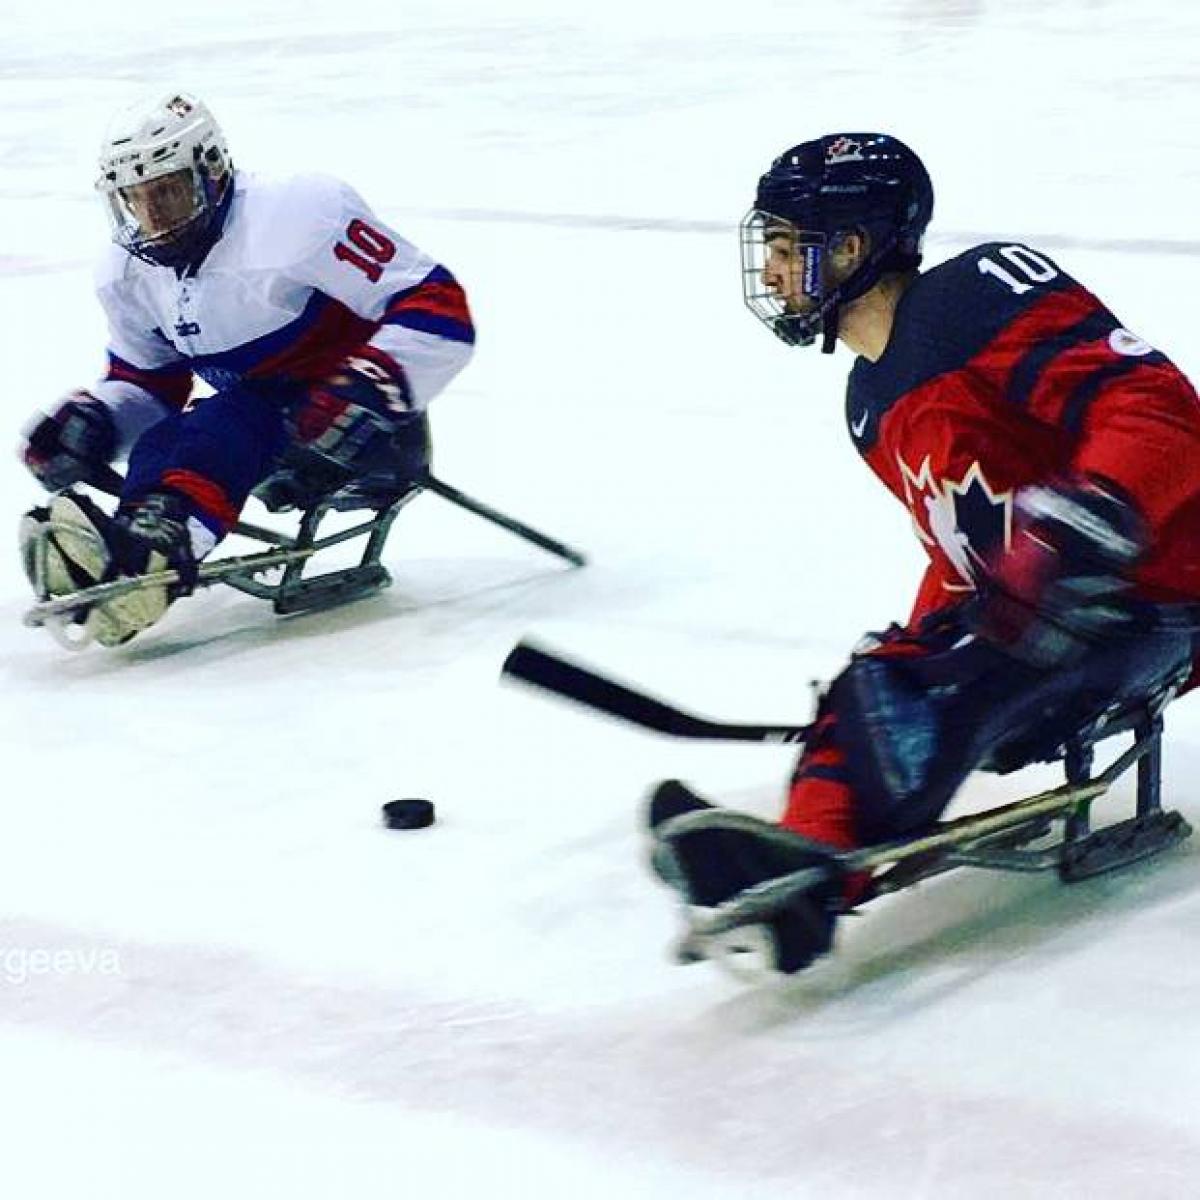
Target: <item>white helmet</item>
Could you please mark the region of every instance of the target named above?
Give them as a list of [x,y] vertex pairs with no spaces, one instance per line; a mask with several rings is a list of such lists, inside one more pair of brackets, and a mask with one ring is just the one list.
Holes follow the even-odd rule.
[[233,167],[221,130],[204,103],[187,93],[173,92],[120,113],[110,125],[102,146],[97,188],[105,197],[115,241],[137,257],[159,265],[177,266],[200,259],[220,233],[222,202],[228,194]]

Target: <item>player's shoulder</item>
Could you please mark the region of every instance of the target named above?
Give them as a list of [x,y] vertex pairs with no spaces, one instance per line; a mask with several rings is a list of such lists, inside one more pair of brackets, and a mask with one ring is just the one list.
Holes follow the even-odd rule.
[[236,194],[242,195],[246,202],[257,207],[295,207],[298,216],[309,216],[340,210],[345,204],[347,195],[353,195],[353,190],[342,180],[329,174],[309,172],[278,176],[238,172]]
[[237,244],[243,259],[264,266],[280,267],[303,260],[325,246],[343,230],[356,197],[350,186],[332,175],[308,173],[277,177],[239,172],[227,232]]
[[983,370],[991,354],[1009,330],[1026,329],[1019,323],[1034,306],[1042,305],[1045,321],[1034,320],[1024,341],[1035,340],[1043,323],[1049,329],[1057,326],[1059,313],[1099,304],[1046,254],[1024,243],[994,241],[978,244],[920,273],[899,300],[888,346],[877,363],[859,358],[851,372],[847,392],[848,412],[873,411],[878,417],[911,392],[935,380],[950,377],[968,367]]
[[985,343],[999,328],[1050,292],[1066,290],[1079,286],[1045,252],[1022,243],[994,241],[978,244],[922,273],[904,296],[905,317],[924,330],[933,322],[944,331],[955,332],[969,343]]
[[1040,250],[1020,243],[988,242],[973,247],[921,273],[908,288],[898,304],[892,337],[882,363],[883,371],[906,388],[964,366],[990,347],[1003,331],[1035,305],[1044,304],[1049,296],[1078,291],[1080,285]]
[[97,292],[103,292],[118,286],[126,280],[130,272],[130,266],[133,261],[132,256],[123,248],[113,242],[109,242],[95,260],[93,267],[93,282]]

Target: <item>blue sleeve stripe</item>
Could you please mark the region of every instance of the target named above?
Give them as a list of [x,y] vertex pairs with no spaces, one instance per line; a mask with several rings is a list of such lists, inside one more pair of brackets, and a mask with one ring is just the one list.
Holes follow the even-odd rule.
[[807,765],[802,762],[791,779],[793,784],[805,779],[815,779],[841,783],[849,783],[849,778],[846,768],[840,765],[827,764]]
[[446,339],[472,345],[475,340],[475,332],[471,324],[440,314],[412,309],[392,317],[386,318],[382,324],[401,327],[432,334]]
[[1063,426],[1072,436],[1079,433],[1090,407],[1104,386],[1149,363],[1163,364],[1167,361],[1166,356],[1157,351],[1153,354],[1134,358],[1127,358],[1095,371],[1077,385],[1067,401],[1063,415]]
[[1006,388],[1006,399],[1017,405],[1026,407],[1043,374],[1060,356],[1081,345],[1104,338],[1117,327],[1117,322],[1110,312],[1101,308],[1053,336],[1038,340],[1013,367]]

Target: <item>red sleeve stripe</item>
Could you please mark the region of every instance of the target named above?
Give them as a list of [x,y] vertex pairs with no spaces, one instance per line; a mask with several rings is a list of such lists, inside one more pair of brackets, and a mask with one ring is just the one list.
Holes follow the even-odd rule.
[[238,520],[238,509],[234,506],[221,486],[211,479],[192,471],[174,468],[163,473],[161,482],[165,486],[186,496],[200,511],[202,519],[207,516],[206,524],[215,524],[219,533],[226,533]]
[[1016,317],[965,365],[968,371],[978,371],[994,381],[999,389],[1019,404],[1043,365],[1038,361],[1042,345],[1060,345],[1056,340],[1068,336],[1071,329],[1084,326],[1100,315],[1112,321],[1097,299],[1080,286],[1051,292]]
[[172,408],[182,410],[190,397],[192,386],[192,370],[185,364],[173,364],[167,367],[155,369],[140,368],[118,357],[110,352],[108,356],[108,368],[105,378],[112,381],[128,382],[144,389]]
[[[1106,362],[1092,370],[1073,390],[1064,406],[1061,419],[1064,428],[1074,436],[1081,432],[1091,405],[1110,383],[1147,370],[1160,371],[1167,362],[1164,356],[1156,352],[1153,358],[1119,358],[1114,361],[1110,353]],[[1148,385],[1152,390],[1161,377],[1147,376]]]
[[382,323],[397,325],[437,335],[455,341],[473,343],[475,339],[474,327],[464,291],[449,272],[439,266],[418,285],[392,296],[385,310]]

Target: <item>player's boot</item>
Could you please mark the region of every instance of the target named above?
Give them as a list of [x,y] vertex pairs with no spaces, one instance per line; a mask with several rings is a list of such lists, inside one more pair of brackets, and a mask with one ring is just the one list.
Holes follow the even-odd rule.
[[[800,838],[785,848],[744,829],[702,829],[670,839],[669,848],[657,835],[651,861],[654,871],[692,906],[714,907],[759,883],[812,866],[829,868],[828,879],[790,901],[764,924],[772,943],[773,966],[785,974],[797,972],[830,949],[837,917],[842,908],[842,875],[829,851],[817,845],[806,846]],[[649,801],[646,820],[653,836],[667,822],[686,814],[715,808],[676,780],[659,783]]]
[[188,514],[183,499],[168,493],[153,493],[109,516],[87,496],[67,491],[53,497],[47,505],[34,508],[21,519],[20,541],[26,574],[40,598],[64,596],[119,577],[143,575],[169,567],[180,571],[186,582],[175,586],[146,586],[81,611],[72,620],[85,627],[80,643],[92,638],[106,647],[122,644],[160,619],[174,598],[189,591],[195,575],[196,561],[187,525]]

